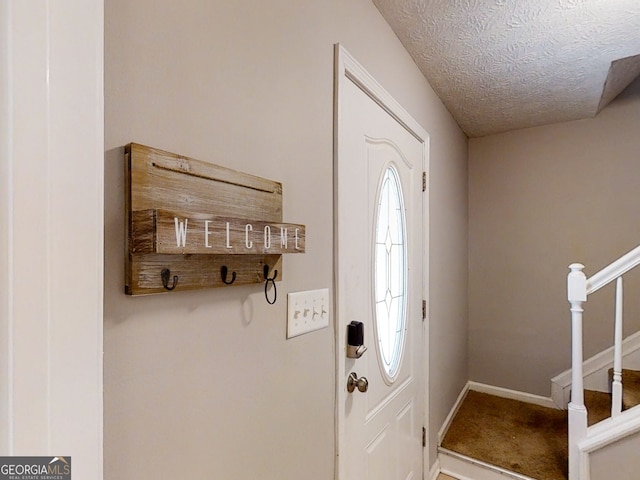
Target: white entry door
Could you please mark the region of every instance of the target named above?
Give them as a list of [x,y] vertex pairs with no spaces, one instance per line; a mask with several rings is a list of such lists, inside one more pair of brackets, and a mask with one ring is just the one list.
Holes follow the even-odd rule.
[[[423,305],[427,293],[426,194],[423,190],[423,175],[427,161],[427,134],[341,47],[337,47],[336,158],[336,220],[337,374],[338,480],[418,480],[423,478],[424,461],[423,430],[425,419],[427,378]],[[357,348],[347,346],[350,322],[362,322],[366,351],[358,358],[347,358],[360,355]],[[351,325],[352,330],[357,333],[358,325]]]

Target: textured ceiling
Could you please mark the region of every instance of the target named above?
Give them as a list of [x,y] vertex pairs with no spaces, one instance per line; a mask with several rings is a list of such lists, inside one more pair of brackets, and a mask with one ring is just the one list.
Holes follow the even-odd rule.
[[516,129],[592,117],[640,74],[640,0],[372,0],[375,4],[461,127],[471,138]]

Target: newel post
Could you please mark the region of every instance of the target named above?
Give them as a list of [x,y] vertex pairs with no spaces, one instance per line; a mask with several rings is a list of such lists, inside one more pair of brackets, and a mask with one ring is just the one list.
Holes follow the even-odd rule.
[[587,300],[586,283],[586,277],[583,271],[584,265],[576,263],[569,266],[570,270],[567,281],[568,300],[571,306],[572,330],[572,376],[571,399],[568,408],[569,426],[569,480],[578,480],[580,476],[580,464],[581,458],[578,446],[579,442],[586,438],[587,430],[587,412],[584,402],[583,375],[583,332],[582,325],[583,303]]

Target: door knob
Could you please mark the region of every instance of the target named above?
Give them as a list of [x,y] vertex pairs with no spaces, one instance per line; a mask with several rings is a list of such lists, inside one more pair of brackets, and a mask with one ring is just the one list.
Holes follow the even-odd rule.
[[368,382],[367,378],[363,376],[359,378],[355,372],[350,372],[347,383],[347,389],[350,394],[357,388],[361,392],[366,392],[368,389]]

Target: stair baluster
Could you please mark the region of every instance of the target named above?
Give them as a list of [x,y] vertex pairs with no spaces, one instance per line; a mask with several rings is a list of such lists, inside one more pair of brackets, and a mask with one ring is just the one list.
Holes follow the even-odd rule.
[[623,285],[622,277],[618,277],[616,281],[616,296],[615,315],[614,338],[614,361],[612,387],[612,397],[611,416],[614,417],[620,414],[622,410],[622,358],[623,324]]
[[587,437],[587,412],[584,402],[583,371],[583,338],[582,329],[583,303],[587,300],[586,285],[586,275],[582,272],[584,265],[576,263],[569,266],[571,271],[568,276],[568,299],[571,305],[572,329],[572,381],[571,400],[568,406],[569,438],[569,480],[579,480],[581,472],[579,443]]

